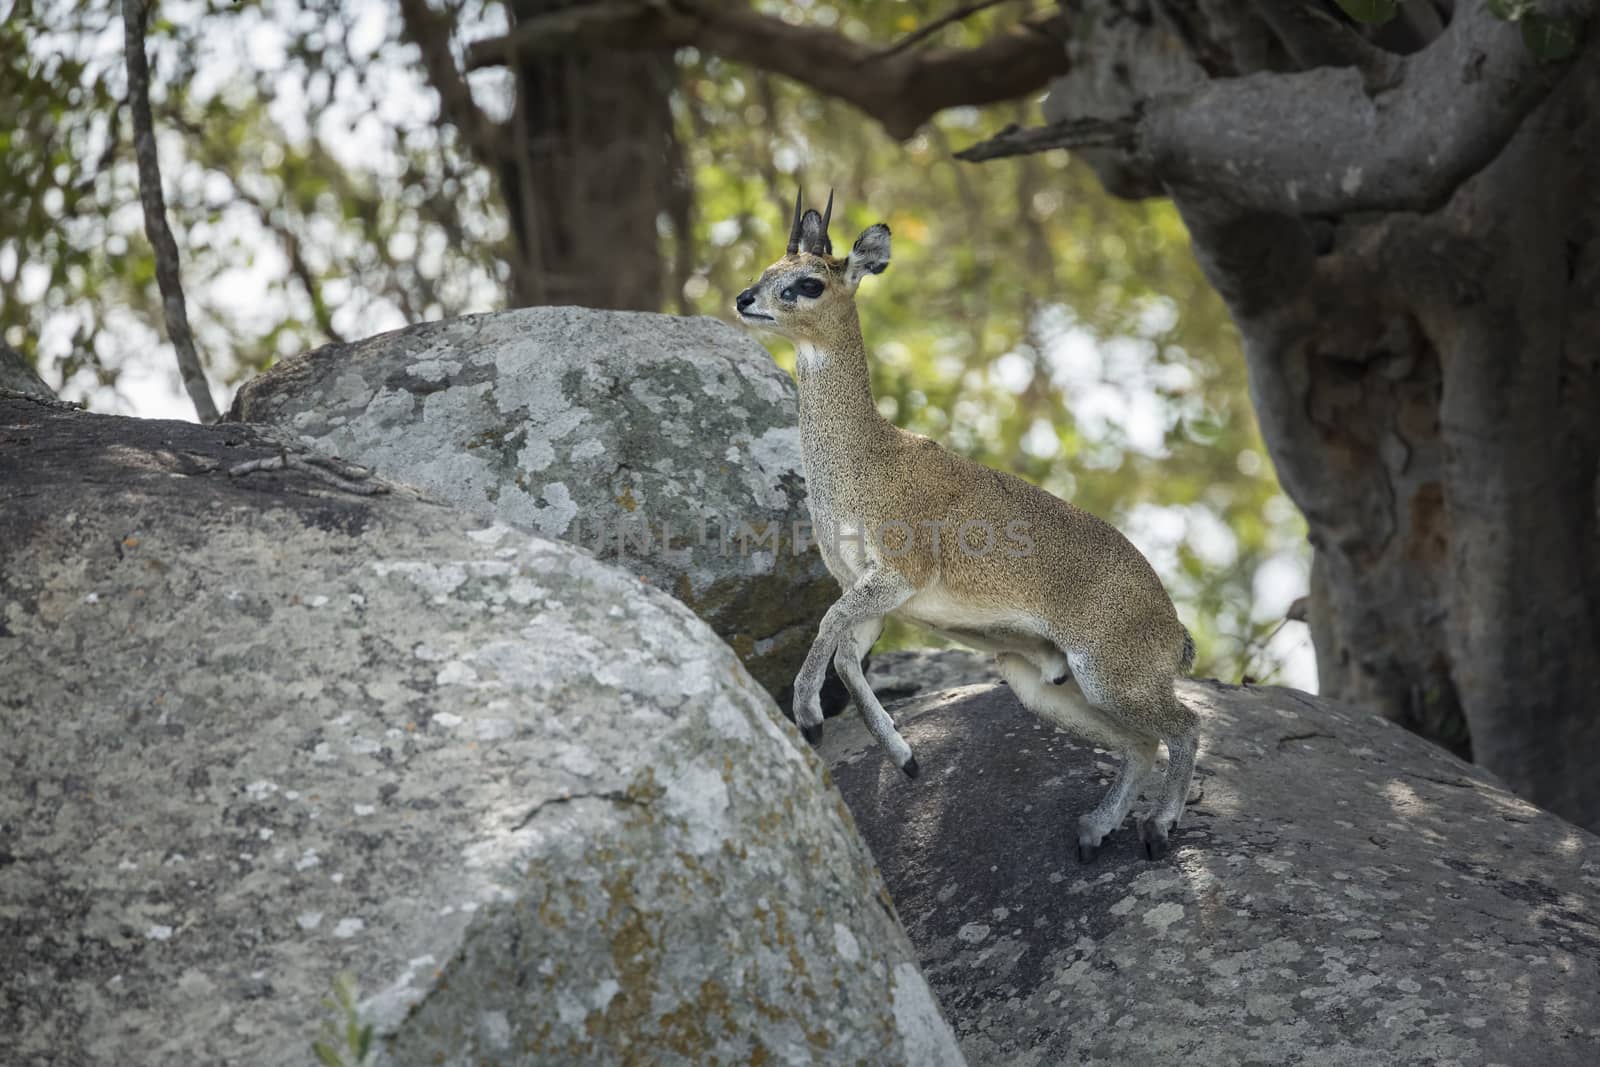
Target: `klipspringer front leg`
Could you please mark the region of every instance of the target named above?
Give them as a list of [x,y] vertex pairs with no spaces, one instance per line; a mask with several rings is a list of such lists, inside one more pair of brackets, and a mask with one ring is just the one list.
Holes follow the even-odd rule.
[[[820,696],[827,663],[836,654],[842,640],[856,627],[875,620],[879,621],[908,600],[915,591],[901,575],[879,568],[867,571],[828,611],[819,626],[819,632],[794,683],[794,712],[796,722],[806,739],[814,745],[821,740],[823,718]],[[856,690],[846,682],[854,697]]]
[[899,768],[910,778],[916,778],[920,769],[908,744],[898,732],[892,718],[881,705],[871,688],[861,667],[861,659],[883,631],[883,618],[867,620],[855,626],[840,641],[834,659],[836,670],[848,689],[869,730]]

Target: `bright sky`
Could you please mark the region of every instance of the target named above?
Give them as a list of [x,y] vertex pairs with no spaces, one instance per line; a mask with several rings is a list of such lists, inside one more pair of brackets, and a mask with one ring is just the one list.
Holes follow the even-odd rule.
[[[1188,372],[1150,360],[1134,341],[1101,343],[1086,331],[1072,327],[1069,313],[1054,330],[1049,352],[1052,384],[1066,396],[1079,426],[1092,437],[1097,427],[1118,429],[1130,448],[1159,457],[1166,429],[1167,407],[1157,389],[1159,375]],[[405,65],[375,62],[363,93],[335,94],[321,119],[324,144],[346,163],[367,168],[384,165],[384,125],[426,126],[435,112],[434,98],[415,70]],[[68,399],[88,399],[92,409],[152,418],[195,419],[163,334],[132,318],[116,325],[124,343],[109,361],[122,367],[117,390],[98,385],[86,372],[71,382],[52,381]],[[221,226],[232,227],[247,251],[242,265],[211,278],[185,277],[188,291],[241,322],[271,322],[285,314],[284,296],[272,283],[284,275],[286,265],[280,244],[253,220],[224,215]],[[217,25],[193,88],[200,98],[227,90],[239,69],[281,67],[288,37],[280,25],[305,14],[288,0],[267,0],[266,10],[248,10]],[[1130,515],[1124,530],[1161,573],[1177,572],[1179,546],[1186,541],[1202,559],[1226,566],[1237,552],[1233,534],[1206,508],[1144,507]],[[1281,619],[1292,600],[1306,591],[1309,580],[1304,554],[1285,553],[1260,568],[1256,574],[1254,615],[1258,621]],[[1284,661],[1281,682],[1315,692],[1315,663],[1306,626],[1292,622],[1279,631],[1257,662]],[[391,35],[392,6],[372,0],[354,0],[346,9],[355,22],[347,44],[358,57],[372,56]],[[335,326],[349,338],[368,336],[407,324],[393,305],[349,302],[335,314]],[[270,112],[291,137],[309,137],[308,109],[299,78],[283,77]],[[231,403],[233,389],[220,384],[230,367],[218,333],[196,320],[197,340],[213,368],[213,393],[221,410]],[[473,75],[474,90],[487,110],[498,111],[506,88],[502,72],[488,71]],[[161,145],[166,182],[193,180],[184,167],[182,142],[171,137]],[[120,65],[120,23],[95,42],[94,56],[107,64]],[[47,328],[39,340],[44,351],[69,348],[74,323],[64,320]],[[1024,448],[1048,458],[1058,443],[1048,426],[1024,439]],[[201,15],[196,0],[168,0],[162,13],[176,21]],[[469,304],[486,310],[496,306],[498,292],[479,285]],[[1003,383],[1008,373],[1032,373],[1001,358],[995,370]],[[1157,307],[1152,314],[1176,316],[1178,309]],[[152,56],[159,93],[160,54]]]

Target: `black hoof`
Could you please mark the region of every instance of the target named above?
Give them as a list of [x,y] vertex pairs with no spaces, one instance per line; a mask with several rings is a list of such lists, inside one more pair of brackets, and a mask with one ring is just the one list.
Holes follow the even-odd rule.
[[1164,831],[1159,830],[1153,822],[1140,823],[1140,836],[1147,859],[1152,861],[1161,859],[1168,854],[1170,847],[1168,836]]
[[803,726],[800,728],[803,736],[807,742],[814,746],[819,744],[823,736],[823,724],[819,723],[814,726]]
[[1097,857],[1099,850],[1099,846],[1080,841],[1077,846],[1077,857],[1080,864],[1088,864],[1093,862]]
[[912,757],[900,768],[909,779],[917,779],[920,770],[916,759]]

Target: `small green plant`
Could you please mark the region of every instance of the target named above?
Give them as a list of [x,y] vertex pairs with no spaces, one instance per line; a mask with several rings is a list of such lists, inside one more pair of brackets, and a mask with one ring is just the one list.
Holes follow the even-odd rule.
[[357,1003],[357,989],[354,977],[347,972],[341,972],[334,980],[331,996],[324,998],[323,1004],[332,1017],[324,1019],[321,1026],[321,1035],[313,1044],[312,1048],[319,1062],[327,1067],[363,1067],[370,1062],[374,1034],[373,1025],[361,1023]]

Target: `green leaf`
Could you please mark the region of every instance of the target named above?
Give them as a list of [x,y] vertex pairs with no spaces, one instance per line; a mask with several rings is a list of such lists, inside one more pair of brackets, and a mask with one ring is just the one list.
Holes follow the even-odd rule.
[[335,990],[339,1005],[347,1015],[354,1015],[356,1008],[355,983],[353,976],[346,972],[342,972],[335,978]]
[[345,1067],[341,1054],[327,1043],[322,1041],[315,1041],[313,1045],[313,1050],[319,1061],[327,1067]]
[[1531,14],[1520,21],[1522,39],[1529,50],[1540,62],[1551,63],[1563,61],[1573,55],[1578,45],[1578,31],[1575,23],[1570,20],[1551,18],[1536,14]]
[[1488,0],[1487,7],[1491,14],[1507,22],[1517,22],[1535,13],[1536,4],[1534,0]]
[[1394,18],[1398,11],[1399,0],[1337,0],[1338,6],[1355,21],[1368,24],[1383,24]]

